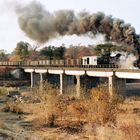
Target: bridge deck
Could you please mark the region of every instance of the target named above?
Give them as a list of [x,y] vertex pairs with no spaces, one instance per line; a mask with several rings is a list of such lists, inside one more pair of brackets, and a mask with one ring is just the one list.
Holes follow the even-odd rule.
[[87,71],[99,71],[114,72],[131,72],[132,74],[132,72],[136,73],[140,73],[140,69],[127,69],[113,68],[92,68],[78,67],[45,67],[47,66],[43,67],[37,67],[39,66],[30,67],[26,66],[28,67],[21,67],[24,69],[28,69],[26,68],[33,69],[42,69],[57,70],[73,70],[84,71],[82,70]]

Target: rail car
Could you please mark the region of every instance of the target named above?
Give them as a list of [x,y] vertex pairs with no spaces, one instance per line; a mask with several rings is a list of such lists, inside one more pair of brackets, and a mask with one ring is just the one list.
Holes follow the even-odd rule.
[[[94,58],[88,57],[87,58],[81,59],[74,59],[58,60],[43,60],[27,61],[0,61],[0,66],[8,66],[25,67],[46,67],[44,66],[49,67],[75,67],[96,68],[118,68],[118,65],[109,63],[101,63],[97,61],[96,63],[94,59],[94,62],[92,62],[92,59]],[[85,60],[86,59],[88,60]]]

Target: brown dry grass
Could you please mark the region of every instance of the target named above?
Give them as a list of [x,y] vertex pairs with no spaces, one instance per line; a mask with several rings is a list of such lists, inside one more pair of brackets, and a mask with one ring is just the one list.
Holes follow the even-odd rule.
[[[34,94],[41,102],[38,107],[37,112],[38,115],[35,117],[33,121],[33,125],[36,127],[40,127],[44,125],[53,126],[55,125],[55,119],[57,116],[56,110],[55,107],[56,102],[56,98],[58,91],[57,87],[55,87],[52,85],[46,82],[44,82],[42,87],[40,88],[41,87],[36,87],[33,91]],[[33,113],[37,111],[32,109]]]
[[[63,132],[67,135],[72,134],[76,134],[77,136],[84,135],[88,139],[100,139],[104,138],[104,140],[128,140],[130,139],[135,140],[139,140],[140,136],[139,134],[140,130],[138,123],[130,122],[128,123],[126,119],[128,115],[132,114],[136,115],[131,118],[133,119],[139,113],[137,112],[134,113],[133,108],[138,108],[139,102],[135,101],[137,105],[130,101],[124,102],[122,97],[116,95],[112,97],[109,96],[108,91],[105,86],[99,86],[90,90],[88,94],[83,91],[81,97],[77,99],[76,96],[70,95],[72,96],[59,95],[59,91],[57,87],[51,85],[45,82],[43,88],[36,87],[33,91],[33,97],[38,99],[42,102],[38,103],[29,103],[11,102],[7,102],[6,106],[10,111],[14,111],[15,113],[22,112],[27,112],[31,115],[26,116],[26,120],[32,123],[33,130],[36,131],[46,130],[50,129],[54,130],[56,126],[58,131],[59,129],[59,133],[56,137]],[[118,123],[123,120],[125,120],[124,122]],[[129,110],[128,108],[129,105]]]
[[140,126],[136,123],[125,123],[120,127],[120,131],[121,129],[123,134],[124,139],[129,140],[139,140],[140,138]]
[[0,129],[5,129],[6,127],[5,122],[1,120],[0,121]]
[[116,122],[116,118],[118,106],[120,100],[121,99],[116,96],[112,97],[109,96],[108,92],[104,87],[100,86],[91,90],[87,97],[86,93],[82,92],[83,93],[80,99],[75,98],[77,97],[71,96],[59,95],[59,89],[45,82],[43,85],[45,85],[40,89],[39,87],[35,88],[34,92],[34,96],[36,96],[42,102],[38,104],[38,107],[33,110],[32,111],[35,117],[33,117],[33,125],[39,127],[46,126],[50,126],[52,127],[65,125],[63,126],[69,125],[73,122],[77,123],[78,124],[89,124],[91,123],[93,125],[97,124],[99,125],[103,125],[107,123],[111,123],[115,124]]
[[23,113],[23,108],[24,108],[22,103],[20,102],[8,101],[7,103],[6,101],[4,108],[2,109],[6,112],[12,112],[18,114],[23,114],[24,112]]
[[[122,97],[117,95],[111,96],[108,94],[108,91],[106,87],[102,86],[98,86],[98,87],[91,90],[91,98],[89,102],[89,109],[88,107],[89,113],[89,117],[93,123],[94,122],[97,123],[97,122],[101,124],[102,125],[106,124],[107,123],[114,123],[115,125],[116,121],[116,117],[118,112],[118,108],[120,104],[121,103],[123,102],[123,98]],[[94,117],[93,115],[94,113]]]

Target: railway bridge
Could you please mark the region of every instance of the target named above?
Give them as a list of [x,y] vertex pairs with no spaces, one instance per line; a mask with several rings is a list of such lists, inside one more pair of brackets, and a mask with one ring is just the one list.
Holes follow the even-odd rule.
[[41,67],[37,67],[33,66],[35,67],[21,67],[23,68],[25,72],[30,73],[31,83],[31,89],[34,85],[35,80],[36,82],[36,78],[34,77],[35,73],[39,74],[40,76],[40,85],[42,85],[43,81],[43,75],[47,73],[49,74],[58,75],[59,75],[60,89],[60,94],[63,94],[64,89],[66,84],[71,84],[69,83],[68,83],[66,78],[64,78],[68,75],[75,77],[76,81],[76,93],[78,98],[80,95],[80,88],[81,82],[80,77],[84,75],[91,77],[104,77],[108,78],[108,83],[109,93],[111,96],[116,92],[121,94],[125,94],[126,86],[126,79],[140,79],[140,70],[138,69],[127,69],[109,68],[94,68],[76,67],[45,67],[47,66]]

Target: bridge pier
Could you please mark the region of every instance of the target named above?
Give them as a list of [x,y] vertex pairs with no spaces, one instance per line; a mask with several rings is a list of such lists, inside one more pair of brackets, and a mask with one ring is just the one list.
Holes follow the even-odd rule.
[[43,73],[39,73],[40,75],[40,86],[42,90],[43,82]]
[[[68,75],[67,75],[63,73],[64,74],[60,74],[60,95],[65,94],[63,93],[67,94],[68,93],[69,95],[69,89],[68,88],[69,86],[74,84],[74,76],[70,75],[72,76]],[[79,94],[79,95],[76,96],[79,96],[80,95],[80,88],[80,84],[77,83],[80,83],[80,77],[77,76],[76,79],[76,83],[79,85],[76,85],[76,93]]]
[[29,73],[31,74],[31,80],[30,78],[31,82],[31,88],[33,88],[34,84],[34,72]]
[[34,69],[25,69],[24,71],[28,73],[30,73],[30,87],[33,88],[34,84],[34,76],[33,72],[34,74]]
[[49,74],[57,74],[58,75],[59,73],[60,77],[59,79],[60,87],[60,94],[61,96],[64,92],[64,89],[65,85],[64,87],[65,83],[65,78],[64,71],[62,70],[48,70]]
[[40,88],[42,91],[43,81],[43,74],[47,73],[47,70],[34,69],[36,70],[34,71],[40,75],[40,79],[39,77],[40,81]]
[[65,80],[65,75],[61,73],[60,76],[60,94],[61,96],[64,92],[65,84],[66,81]]
[[70,75],[74,75],[76,78],[76,95],[79,99],[80,95],[80,85],[81,87],[80,80],[80,76],[85,75],[85,71],[83,70],[78,70],[80,71],[76,70],[65,70],[65,74]]
[[80,75],[76,75],[76,82],[77,80],[76,87],[76,95],[79,99],[80,95]]
[[125,95],[126,85],[126,80],[121,78],[121,79],[116,77],[115,75],[111,76],[110,75],[108,83],[109,85],[108,84],[109,88],[109,92],[110,96],[114,96],[112,95],[117,94]]

